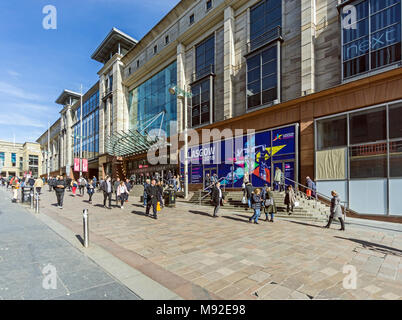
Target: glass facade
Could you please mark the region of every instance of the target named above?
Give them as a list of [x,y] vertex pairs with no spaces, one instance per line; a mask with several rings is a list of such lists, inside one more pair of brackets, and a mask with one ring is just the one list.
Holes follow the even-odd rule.
[[153,129],[157,129],[162,128],[168,137],[176,132],[170,132],[170,121],[177,121],[177,97],[169,92],[169,88],[173,87],[177,85],[177,72],[176,61],[166,68],[133,90],[129,94],[129,125],[130,129],[135,129],[143,125],[160,113],[164,112],[163,116],[158,117],[147,129],[148,132]]
[[278,99],[278,78],[277,71],[278,67],[277,44],[276,44],[252,56],[247,59],[247,106],[249,109],[270,103],[277,99]]
[[215,58],[215,39],[214,35],[213,35],[199,44],[196,48],[196,78],[198,79],[204,76],[209,74],[210,72],[214,70]]
[[193,85],[191,89],[192,91],[192,107],[191,125],[194,127],[204,124],[209,123],[211,114],[210,114],[212,109],[211,107],[212,103],[211,98],[211,94],[210,85],[211,81],[208,77],[208,79],[197,83]]
[[[82,157],[88,159],[93,159],[99,155],[99,91],[97,91],[86,100],[83,104],[83,110],[82,143]],[[80,135],[81,131],[80,114],[80,106],[76,112],[77,118],[76,116],[77,121],[73,127],[73,131],[74,135],[73,142],[74,144],[73,149],[74,157],[80,157]]]
[[[352,3],[356,9],[356,21],[347,26],[342,28],[342,42],[343,76],[345,78],[351,77],[360,74],[388,65],[401,60],[401,0],[366,0]],[[341,17],[344,21],[349,21],[351,11],[343,13]]]
[[399,204],[399,200],[393,188],[402,184],[402,124],[401,120],[402,102],[395,102],[372,108],[368,108],[316,120],[316,173],[318,192],[329,192],[336,184],[342,192],[344,201],[348,201],[351,209],[362,214],[379,214],[402,215],[402,208]]
[[11,153],[11,162],[13,167],[17,166],[16,165],[16,153]]
[[0,152],[0,165],[6,166],[5,165],[5,154],[4,152]]

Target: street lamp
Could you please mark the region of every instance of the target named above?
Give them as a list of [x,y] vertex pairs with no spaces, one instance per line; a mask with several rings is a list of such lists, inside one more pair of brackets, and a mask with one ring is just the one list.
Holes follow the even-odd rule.
[[187,87],[188,86],[184,85],[184,89],[181,89],[176,86],[169,88],[169,92],[173,95],[176,95],[180,100],[184,101],[184,140],[185,138],[184,145],[184,194],[186,200],[188,197],[188,135],[187,128],[188,130],[187,119],[187,98],[191,98],[192,97],[192,93],[191,92],[187,92]]

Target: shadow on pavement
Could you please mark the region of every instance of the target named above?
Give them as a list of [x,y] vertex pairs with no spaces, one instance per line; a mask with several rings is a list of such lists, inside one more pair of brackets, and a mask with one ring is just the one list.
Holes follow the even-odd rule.
[[384,254],[389,254],[397,256],[402,257],[402,250],[374,243],[358,239],[335,236],[335,238],[352,241],[362,245],[363,247],[364,248],[372,251],[377,252]]
[[248,217],[247,216],[247,220],[242,219],[240,218],[236,218],[232,216],[222,216],[223,218],[242,222],[249,224],[250,223],[248,219],[250,218]]
[[132,206],[139,207],[140,208],[144,208],[144,206],[139,204],[132,204]]
[[83,246],[84,244],[84,240],[81,235],[76,235],[76,237],[80,242]]
[[[287,221],[291,223],[298,224],[308,226],[314,227],[322,229],[324,229],[324,226],[320,225],[316,225],[307,223],[294,221],[289,221],[289,220]],[[334,224],[335,226],[335,223]]]
[[212,217],[212,215],[206,212],[199,211],[189,210],[189,213],[198,214],[196,215],[201,215],[205,216]]

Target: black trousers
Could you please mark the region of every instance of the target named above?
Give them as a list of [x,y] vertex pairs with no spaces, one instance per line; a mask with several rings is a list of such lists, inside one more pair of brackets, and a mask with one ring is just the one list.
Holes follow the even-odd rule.
[[83,194],[84,196],[84,186],[80,186],[79,189],[81,197]]
[[64,195],[64,191],[60,192],[56,192],[57,202],[58,206],[62,206],[61,207],[63,206]]
[[106,201],[108,198],[109,207],[110,209],[111,205],[112,198],[112,194],[111,192],[109,193],[105,192],[103,193],[104,197],[103,205],[106,206]]
[[[339,219],[341,225],[341,229],[345,229],[344,221],[342,217],[337,218]],[[331,216],[330,215],[328,223],[326,227],[329,228],[333,220],[333,217]]]
[[93,193],[89,193],[89,202],[93,201],[92,200]]
[[147,201],[146,211],[146,215],[149,215],[149,212],[152,205],[153,211],[153,215],[156,216],[157,214],[157,203],[153,203],[152,201]]

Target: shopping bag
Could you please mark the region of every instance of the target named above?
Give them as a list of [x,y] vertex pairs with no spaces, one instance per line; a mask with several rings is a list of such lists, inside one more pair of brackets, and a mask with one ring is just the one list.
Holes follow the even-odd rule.
[[247,204],[247,200],[245,196],[243,196],[242,200],[242,204]]
[[161,211],[161,207],[160,202],[157,202],[157,208],[156,208],[158,212]]
[[307,196],[311,197],[312,190],[311,189],[307,189],[306,193],[307,195]]
[[295,201],[295,207],[299,207],[300,203],[297,201]]

